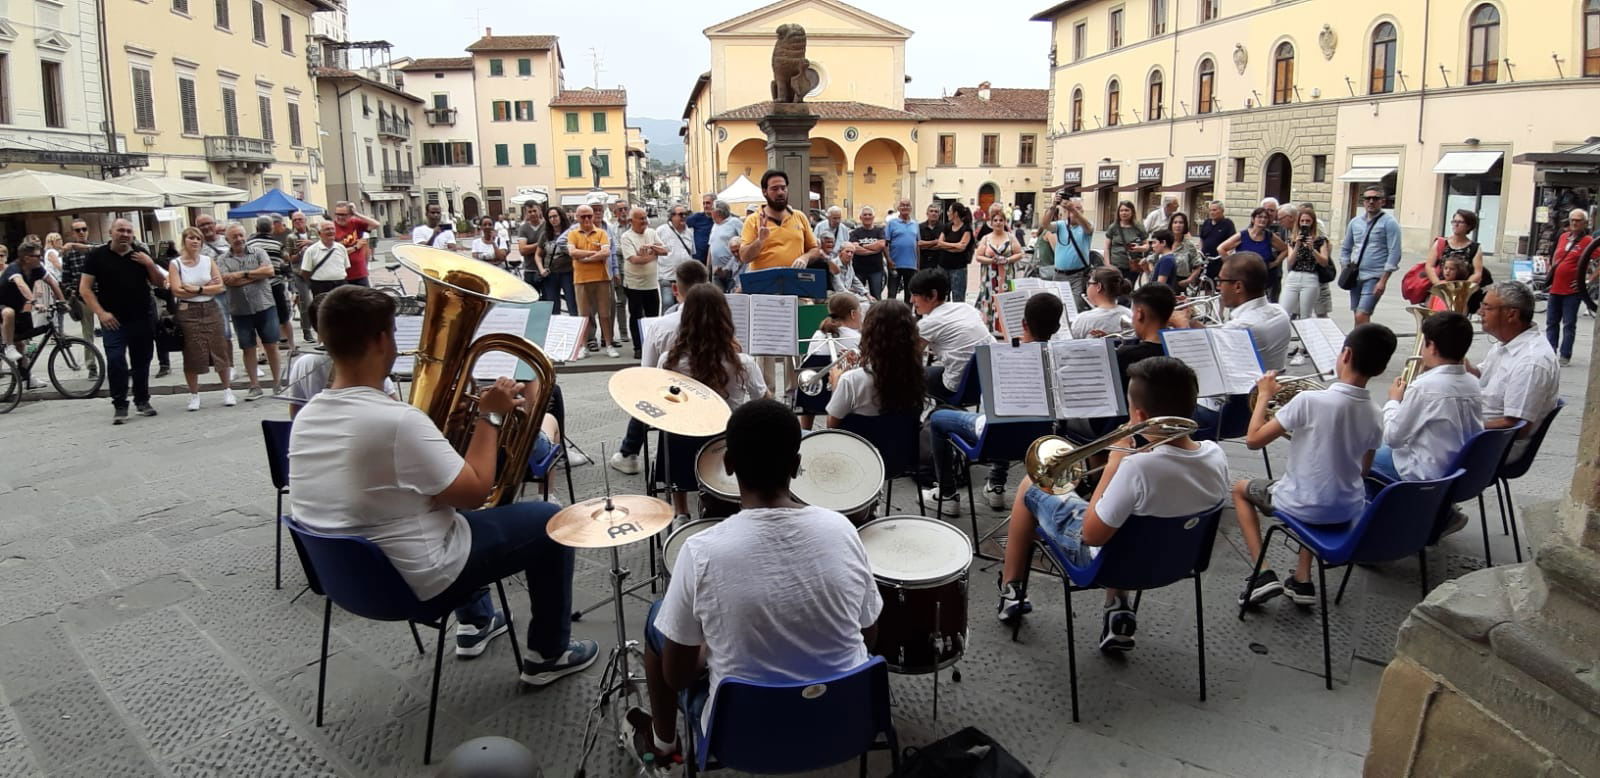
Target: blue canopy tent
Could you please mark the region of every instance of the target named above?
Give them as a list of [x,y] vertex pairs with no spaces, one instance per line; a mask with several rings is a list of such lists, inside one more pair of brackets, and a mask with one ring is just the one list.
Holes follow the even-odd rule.
[[270,214],[290,214],[296,211],[300,211],[309,217],[326,213],[323,208],[294,198],[280,189],[273,189],[256,199],[229,210],[226,216],[230,219],[240,219]]

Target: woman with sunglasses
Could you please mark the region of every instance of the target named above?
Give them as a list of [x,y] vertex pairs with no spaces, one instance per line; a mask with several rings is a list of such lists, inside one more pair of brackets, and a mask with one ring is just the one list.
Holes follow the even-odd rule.
[[989,229],[980,240],[976,254],[976,260],[980,266],[980,283],[976,304],[985,323],[991,330],[995,329],[999,317],[996,296],[1007,291],[1012,265],[1023,257],[1023,249],[1009,229],[1002,209],[994,207],[989,214]]
[[577,315],[576,293],[574,284],[573,265],[566,234],[575,225],[564,209],[557,206],[548,208],[542,242],[537,253],[536,263],[546,274],[542,291],[542,299],[554,303],[552,314],[559,315],[563,314],[562,297],[566,302],[565,314]]

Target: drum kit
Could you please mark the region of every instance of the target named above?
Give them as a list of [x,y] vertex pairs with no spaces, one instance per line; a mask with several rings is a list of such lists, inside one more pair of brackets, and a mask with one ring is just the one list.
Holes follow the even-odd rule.
[[[851,432],[829,429],[802,437],[799,470],[790,490],[798,501],[842,513],[857,526],[884,604],[874,653],[884,656],[891,671],[903,674],[934,674],[934,714],[937,718],[939,673],[962,659],[967,641],[967,588],[974,547],[966,534],[945,522],[921,516],[871,518],[885,480],[882,456],[870,442]],[[704,384],[681,374],[656,368],[634,367],[613,374],[608,387],[612,399],[630,416],[669,434],[711,438],[696,455],[695,468],[703,515],[669,532],[661,548],[665,569],[630,587],[624,585],[631,572],[621,564],[620,548],[641,541],[654,542],[673,523],[673,509],[668,503],[650,496],[612,494],[607,473],[605,496],[578,502],[560,511],[548,522],[549,537],[572,548],[609,550],[612,595],[594,608],[612,604],[616,623],[616,641],[599,682],[599,696],[584,729],[584,761],[598,738],[598,717],[609,711],[620,722],[619,712],[638,702],[644,678],[630,669],[643,664],[639,642],[628,638],[623,605],[626,595],[669,576],[687,540],[712,528],[739,510],[739,486],[727,463],[725,431],[731,412],[724,399]]]

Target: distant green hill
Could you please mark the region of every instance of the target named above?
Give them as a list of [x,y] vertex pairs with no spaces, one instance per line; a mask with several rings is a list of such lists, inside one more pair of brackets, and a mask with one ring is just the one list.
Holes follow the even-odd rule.
[[677,133],[683,122],[677,119],[658,119],[635,117],[629,117],[630,125],[640,127],[645,137],[649,142],[649,151],[651,158],[668,163],[682,163],[685,158],[683,140]]

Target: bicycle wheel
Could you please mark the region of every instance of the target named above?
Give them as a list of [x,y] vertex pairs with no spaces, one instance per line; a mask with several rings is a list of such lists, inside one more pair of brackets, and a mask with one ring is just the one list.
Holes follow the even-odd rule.
[[7,357],[0,355],[0,414],[8,413],[19,404],[23,393],[23,387],[21,375],[15,364]]
[[60,337],[56,342],[48,360],[48,374],[53,385],[62,396],[71,399],[85,399],[95,396],[104,382],[106,373],[104,358],[92,344],[80,338]]

